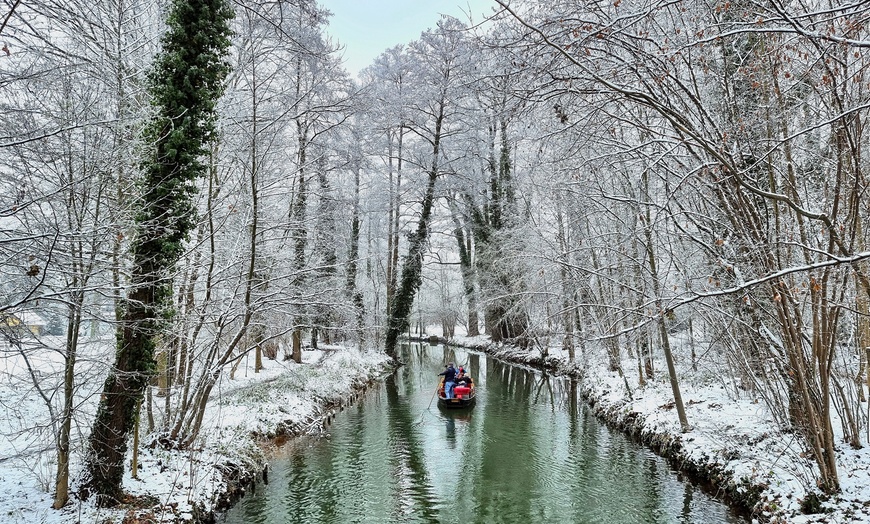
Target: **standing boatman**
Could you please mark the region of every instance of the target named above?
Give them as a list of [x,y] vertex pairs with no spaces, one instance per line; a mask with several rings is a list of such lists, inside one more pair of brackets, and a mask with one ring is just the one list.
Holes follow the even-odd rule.
[[440,373],[439,372],[439,376],[444,376],[444,382],[445,398],[453,398],[453,389],[455,385],[455,378],[457,372],[452,361],[446,365],[446,370]]

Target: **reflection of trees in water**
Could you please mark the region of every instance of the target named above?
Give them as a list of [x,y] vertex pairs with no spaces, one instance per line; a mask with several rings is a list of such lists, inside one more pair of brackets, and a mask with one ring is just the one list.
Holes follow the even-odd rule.
[[683,507],[680,516],[680,524],[693,524],[694,520],[693,521],[691,509],[693,499],[694,487],[685,481],[684,486]]
[[[448,522],[455,515],[467,516],[469,522],[594,522],[602,524],[620,522],[724,522],[721,509],[711,513],[708,499],[689,485],[678,485],[664,462],[614,431],[600,424],[580,400],[578,381],[504,364],[484,355],[467,355],[468,363],[480,372],[481,397],[473,410],[426,410],[434,383],[434,374],[442,369],[443,349],[410,344],[403,355],[406,364],[385,380],[383,390],[358,404],[336,424],[332,443],[322,449],[299,445],[299,454],[286,463],[292,478],[281,480],[279,499],[287,518],[268,522],[336,522],[353,520],[363,504],[371,510],[359,522]],[[245,513],[253,516],[236,522],[262,522],[265,514],[275,515],[274,499],[264,498]],[[458,349],[459,358],[467,354]]]
[[[456,432],[457,426],[462,427],[468,427],[472,417],[473,410],[460,409],[456,410],[450,409],[441,409],[441,415],[445,423],[445,434],[448,447],[452,450],[456,450],[457,439],[456,438]],[[467,457],[472,454],[466,448],[463,453],[457,454],[458,459],[462,457]],[[472,444],[472,439],[470,436],[466,441],[467,444]]]
[[[394,374],[385,379],[385,387],[388,410],[386,411],[392,451],[387,458],[392,466],[392,478],[397,479],[403,488],[400,493],[409,495],[419,513],[426,521],[437,522],[438,511],[429,495],[434,489],[429,478],[424,457],[424,448],[415,429],[417,417],[410,412],[410,404],[401,401]],[[397,521],[406,513],[405,500],[396,500],[391,517]],[[409,384],[414,384],[411,375],[412,371],[403,365],[404,378],[409,379]]]
[[481,476],[475,498],[482,515],[493,519],[510,512],[512,522],[534,521],[539,518],[542,505],[560,509],[561,517],[569,521],[575,517],[588,522],[621,522],[620,518],[612,519],[607,515],[627,515],[632,512],[652,518],[662,505],[659,489],[660,479],[650,477],[637,447],[619,435],[613,435],[588,413],[580,402],[576,380],[557,377],[490,359],[487,363],[487,396],[483,432],[488,441],[482,460]]
[[535,467],[535,456],[527,440],[518,437],[534,435],[529,400],[533,385],[532,374],[518,367],[508,365],[495,359],[487,358],[486,392],[487,398],[486,409],[483,415],[483,433],[487,439],[482,451],[480,475],[474,486],[474,498],[477,503],[482,521],[497,520],[509,513],[515,522],[534,521],[530,495],[534,487],[539,485],[539,472]]
[[578,408],[578,396],[576,379],[555,377],[549,374],[529,370],[493,359],[490,359],[487,365],[491,377],[506,381],[508,394],[513,396],[512,401],[525,402],[539,405],[543,404],[548,405],[554,409],[563,409],[576,415]]
[[[338,517],[337,512],[341,499],[345,494],[336,489],[334,484],[318,482],[319,479],[329,475],[333,463],[326,457],[318,453],[311,453],[310,447],[290,441],[286,454],[271,475],[275,485],[282,485],[284,488],[266,487],[261,488],[272,493],[280,493],[280,504],[284,511],[284,523],[301,523],[333,521]],[[271,496],[254,496],[246,497],[240,504],[242,522],[271,522],[268,517],[275,513],[276,498]],[[299,437],[300,443],[309,437]]]

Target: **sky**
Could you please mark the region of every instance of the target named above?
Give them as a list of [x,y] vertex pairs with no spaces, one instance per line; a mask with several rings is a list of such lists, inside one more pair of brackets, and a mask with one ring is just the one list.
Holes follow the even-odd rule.
[[451,15],[467,23],[468,19],[467,13],[472,12],[474,22],[480,22],[484,15],[491,14],[493,6],[497,5],[494,0],[319,0],[320,4],[334,13],[326,31],[344,47],[345,68],[353,75],[372,63],[375,58],[385,50],[398,44],[404,44],[417,39],[424,30],[434,27],[442,14]]

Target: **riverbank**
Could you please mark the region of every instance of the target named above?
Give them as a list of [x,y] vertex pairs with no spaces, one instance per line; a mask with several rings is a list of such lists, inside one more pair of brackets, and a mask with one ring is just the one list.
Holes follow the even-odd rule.
[[[320,431],[324,422],[372,382],[392,372],[390,360],[380,352],[364,353],[349,349],[331,348],[327,351],[304,351],[302,365],[284,361],[265,360],[265,369],[258,375],[243,361],[232,379],[221,378],[207,413],[201,439],[189,450],[170,450],[148,445],[148,436],[144,436],[137,479],[128,472],[123,485],[132,498],[124,508],[102,509],[74,498],[64,510],[52,510],[48,483],[53,472],[51,447],[19,452],[16,458],[0,462],[0,519],[5,523],[32,523],[107,522],[178,523],[205,522],[239,496],[256,487],[252,482],[261,479],[267,464],[261,444],[271,438]],[[601,419],[634,437],[671,460],[678,469],[714,487],[725,500],[750,512],[758,522],[807,524],[870,522],[870,459],[866,450],[853,450],[843,443],[837,450],[842,494],[820,504],[806,486],[813,486],[814,470],[793,436],[776,428],[763,403],[721,379],[714,366],[700,365],[697,372],[686,362],[678,362],[683,397],[692,432],[681,434],[663,364],[659,361],[655,380],[638,387],[636,361],[623,361],[626,377],[607,371],[605,362],[579,352],[573,365],[559,349],[550,348],[545,358],[539,352],[492,344],[487,337],[456,337],[450,343],[479,350],[503,360],[580,378],[582,394]],[[36,419],[39,401],[12,396],[23,389],[0,384],[0,403],[7,412],[6,424]],[[81,468],[81,441],[72,470]],[[803,514],[804,508],[828,513]],[[12,444],[3,453],[11,455]]]
[[[656,362],[658,369],[654,379],[639,387],[637,361],[627,360],[622,363],[626,375],[608,371],[606,363],[588,355],[582,358],[579,348],[573,364],[561,349],[549,348],[545,357],[540,350],[527,350],[491,343],[487,337],[455,337],[450,344],[478,350],[503,360],[580,378],[582,395],[600,419],[637,439],[670,461],[678,470],[714,488],[714,494],[760,523],[797,524],[870,522],[870,450],[852,450],[839,435],[838,460],[842,492],[828,501],[820,501],[819,492],[806,487],[814,485],[815,471],[813,463],[806,457],[793,434],[777,428],[762,401],[728,382],[714,370],[717,366],[693,366],[686,362],[678,362],[682,396],[692,431],[681,433],[664,362]],[[835,433],[840,423],[834,420]]]
[[[253,373],[253,358],[241,363],[232,380],[224,375],[217,384],[205,416],[200,438],[190,449],[170,450],[152,444],[149,436],[144,434],[138,459],[139,467],[134,479],[128,466],[123,484],[129,496],[127,503],[117,508],[96,508],[91,500],[82,502],[74,496],[63,510],[51,510],[52,499],[45,480],[51,478],[51,448],[41,452],[42,475],[36,475],[27,459],[0,461],[0,521],[11,524],[112,523],[212,523],[217,512],[225,508],[249,489],[253,489],[267,471],[267,462],[262,443],[277,437],[319,432],[331,417],[349,403],[374,380],[380,379],[391,371],[389,359],[382,352],[363,352],[346,348],[331,347],[317,351],[304,351],[302,365],[287,361],[265,359],[261,373]],[[82,441],[71,467],[74,474],[81,469]],[[159,399],[154,399],[154,406],[159,416]],[[133,455],[128,453],[127,465]]]

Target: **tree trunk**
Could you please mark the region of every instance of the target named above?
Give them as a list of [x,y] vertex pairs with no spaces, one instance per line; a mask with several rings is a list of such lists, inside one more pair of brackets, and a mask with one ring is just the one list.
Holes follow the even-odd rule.
[[295,363],[300,364],[302,363],[302,355],[301,346],[302,334],[301,329],[302,328],[298,327],[293,330],[292,337],[292,359]]
[[137,406],[134,417],[133,440],[133,448],[131,468],[131,477],[138,480],[138,459],[140,436],[141,403],[141,399]]
[[[347,294],[354,306],[356,314],[356,324],[355,329],[358,342],[361,346],[365,312],[362,292],[358,290],[357,281],[360,237],[360,192],[361,186],[360,181],[361,159],[357,157],[354,164],[354,192],[351,222],[351,235],[348,256],[346,284]],[[362,155],[357,150],[355,155]]]
[[[149,93],[158,108],[149,125],[144,128],[142,138],[152,149],[142,171],[142,185],[131,251],[133,255],[130,290],[125,301],[115,365],[106,379],[89,441],[83,494],[97,493],[99,505],[115,504],[121,500],[124,458],[135,412],[154,371],[155,338],[162,332],[165,308],[171,306],[171,287],[168,274],[182,254],[187,237],[195,222],[194,186],[206,170],[200,159],[215,131],[216,101],[222,95],[227,69],[223,57],[230,44],[229,23],[234,11],[222,0],[211,0],[192,17],[179,15],[190,7],[180,1],[172,4],[167,19],[167,31],[163,39],[163,49],[154,62]],[[186,62],[179,65],[179,55]]]
[[428,173],[428,180],[416,231],[410,235],[408,253],[404,260],[400,285],[390,311],[385,342],[385,351],[392,359],[397,359],[397,344],[399,336],[409,327],[409,319],[415,296],[422,282],[422,268],[425,247],[428,243],[429,227],[435,196],[435,188],[438,172],[440,149],[441,131],[444,115],[446,100],[442,97],[439,103],[435,124],[435,129],[433,140],[432,162]]
[[[652,240],[652,227],[649,207],[646,208],[644,216],[644,228],[646,244],[646,251],[653,287],[654,298],[657,310],[659,334],[669,374],[669,379],[682,432],[688,432],[691,428],[688,422],[680,390],[673,357],[670,345],[666,322],[666,311],[663,311],[658,279],[656,259]],[[642,178],[646,200],[650,202],[648,183],[648,173],[644,172]]]
[[[157,285],[141,283],[130,293],[123,321],[122,337],[115,365],[106,380],[90,438],[87,464],[89,479],[85,487],[86,496],[92,490],[99,495],[98,505],[115,505],[122,499],[123,462],[127,447],[127,438],[132,428],[136,408],[150,379],[150,370],[153,365],[153,343],[154,323],[157,313],[152,306],[156,303]],[[155,273],[149,263],[140,261],[139,267],[147,268],[142,272],[147,276]]]
[[[859,401],[866,402],[864,387],[865,383],[870,388],[870,340],[870,297],[863,290],[856,293],[857,324],[856,329],[857,354],[860,364],[859,371],[856,375],[855,380]],[[863,234],[863,216],[858,216],[856,220],[856,230],[857,248],[859,252],[864,251],[866,243]],[[867,273],[867,263],[861,263],[858,267],[860,272]],[[870,429],[870,422],[867,427]]]
[[562,298],[562,307],[561,316],[564,329],[562,347],[568,354],[569,362],[574,362],[575,358],[574,335],[574,313],[576,309],[573,302],[574,291],[570,281],[569,266],[569,243],[566,229],[564,222],[561,198],[557,197],[556,215],[557,219],[557,233],[560,251],[558,261],[560,274]]
[[402,182],[403,154],[403,142],[405,131],[405,123],[400,123],[397,130],[398,143],[395,153],[396,162],[395,177],[394,182],[393,157],[393,144],[391,135],[388,141],[388,157],[390,192],[390,200],[388,218],[388,232],[386,290],[386,308],[388,315],[391,310],[398,284],[399,244],[400,219],[401,203],[399,198]]
[[454,197],[449,200],[454,226],[454,237],[457,241],[457,245],[464,292],[466,300],[468,313],[467,318],[467,336],[479,336],[477,305],[477,293],[475,287],[475,276],[473,264],[471,235],[467,234],[459,213]]
[[70,434],[74,399],[75,367],[77,356],[77,346],[81,321],[81,309],[83,301],[83,291],[75,293],[70,305],[67,322],[67,333],[64,374],[64,403],[57,442],[57,470],[55,484],[55,494],[53,508],[59,509],[67,504],[69,496]]

